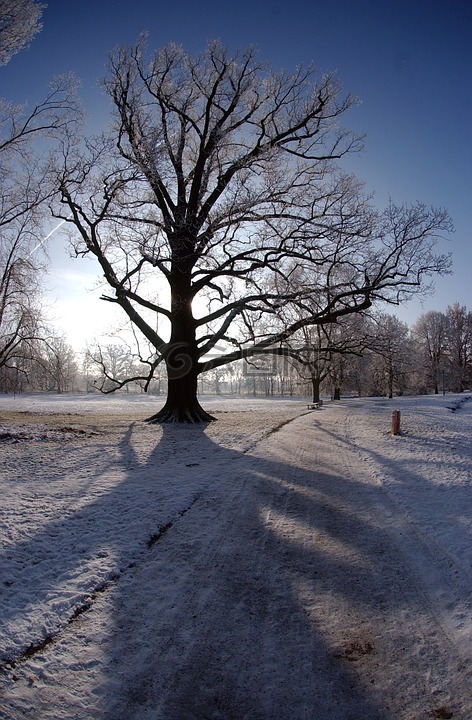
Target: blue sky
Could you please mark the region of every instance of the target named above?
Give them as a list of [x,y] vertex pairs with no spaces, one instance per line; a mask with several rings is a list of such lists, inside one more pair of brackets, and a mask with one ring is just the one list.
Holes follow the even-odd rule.
[[[202,50],[208,40],[218,38],[232,51],[255,43],[262,58],[277,68],[290,69],[301,63],[314,62],[320,70],[336,70],[344,88],[361,99],[361,103],[344,120],[350,128],[366,134],[364,153],[349,160],[349,166],[375,194],[375,202],[382,208],[390,197],[396,202],[419,202],[448,208],[457,232],[440,249],[453,253],[454,275],[437,281],[435,296],[393,311],[410,324],[424,311],[431,309],[443,310],[455,301],[472,309],[471,273],[472,261],[472,3],[468,0],[405,0],[361,1],[331,0],[327,2],[296,0],[284,4],[278,0],[241,0],[236,3],[210,0],[161,2],[157,0],[80,0],[49,0],[43,19],[43,29],[28,49],[15,56],[0,72],[0,95],[16,101],[41,99],[52,76],[73,70],[82,80],[82,95],[91,125],[97,129],[108,119],[108,105],[97,80],[104,75],[107,54],[116,44],[133,43],[141,32],[147,29],[151,48],[175,41],[191,52]],[[49,287],[64,309],[57,308],[56,316],[65,324],[65,315],[78,303],[97,317],[108,309],[97,301],[98,293],[84,297],[83,284],[90,288],[93,263],[79,260],[68,262],[60,230],[50,239],[52,264]]]

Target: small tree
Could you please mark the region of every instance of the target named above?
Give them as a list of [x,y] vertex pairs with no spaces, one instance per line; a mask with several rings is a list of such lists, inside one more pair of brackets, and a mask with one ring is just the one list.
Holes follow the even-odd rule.
[[[156,363],[143,355],[139,347],[132,348],[128,343],[114,341],[104,344],[97,343],[93,348],[88,348],[86,352],[86,361],[88,369],[94,376],[93,387],[104,393],[110,393],[123,388],[128,389],[130,384],[143,391],[148,389],[150,378],[154,376],[156,369]],[[152,373],[148,372],[151,365]]]
[[402,322],[396,317],[383,312],[375,320],[376,332],[371,346],[376,359],[373,370],[374,375],[380,371],[380,375],[383,379],[383,385],[388,397],[392,398],[395,390],[401,394],[405,391],[408,381],[408,376],[412,368],[412,348],[408,324]]
[[359,356],[368,344],[364,323],[364,317],[360,314],[356,313],[342,318],[339,322],[316,327],[316,336],[313,338],[313,331],[308,337],[305,331],[305,345],[299,354],[299,360],[304,367],[310,370],[313,393],[313,402],[319,402],[321,385],[328,380],[331,387],[331,394],[334,400],[339,400],[346,370],[346,364],[352,356]]
[[31,212],[26,212],[20,217],[3,225],[0,218],[0,368],[14,367],[16,373],[26,373],[26,369],[35,353],[36,341],[43,331],[39,300],[38,263],[34,263],[31,258]]
[[449,380],[451,388],[454,392],[463,392],[466,388],[467,384],[472,381],[472,314],[464,305],[463,307],[456,303],[446,308],[447,326],[447,349],[449,372]]
[[[390,205],[383,214],[376,213],[364,195],[362,184],[341,172],[337,163],[345,154],[361,147],[358,139],[339,124],[355,100],[343,95],[334,75],[317,76],[313,68],[299,68],[292,74],[275,72],[258,62],[254,49],[231,56],[216,42],[195,59],[173,44],[157,51],[148,59],[143,41],[133,48],[119,49],[111,56],[105,86],[114,106],[114,127],[109,135],[88,143],[88,151],[80,161],[75,148],[60,171],[61,210],[55,212],[75,228],[73,243],[77,254],[94,254],[112,291],[102,299],[118,304],[166,363],[169,393],[164,408],[149,420],[156,422],[207,421],[211,419],[197,401],[197,378],[200,373],[277,347],[305,327],[323,325],[368,308],[378,299],[398,302],[423,289],[425,277],[448,270],[449,259],[433,252],[437,234],[451,227],[446,211]],[[169,287],[170,305],[161,305],[154,300],[163,282]],[[282,315],[288,303],[298,306],[296,320]],[[196,302],[207,311],[194,313]]]
[[60,394],[70,392],[76,389],[78,378],[78,368],[77,359],[73,349],[63,336],[50,336],[39,344],[35,359],[31,380],[32,387]]
[[429,311],[419,317],[414,326],[412,331],[417,353],[423,370],[422,385],[426,388],[432,388],[437,395],[439,391],[439,386],[441,379],[441,373],[445,372],[444,362],[445,362],[448,320],[445,314],[437,311]]

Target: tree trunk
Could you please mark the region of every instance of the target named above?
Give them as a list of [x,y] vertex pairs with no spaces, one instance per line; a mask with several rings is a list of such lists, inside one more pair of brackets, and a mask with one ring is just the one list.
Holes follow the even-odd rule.
[[312,374],[311,378],[312,382],[313,396],[313,403],[319,403],[320,399],[320,380],[318,376],[314,374]]
[[340,400],[341,398],[341,388],[339,387],[335,387],[334,390],[333,396],[333,400]]
[[183,260],[175,263],[170,281],[171,289],[171,338],[165,355],[168,383],[168,391],[165,405],[159,412],[147,419],[148,423],[195,423],[208,422],[216,420],[202,408],[197,398],[199,368],[195,326],[192,310],[191,263]]
[[393,368],[391,362],[390,362],[388,374],[388,398],[391,399],[393,398],[394,376]]
[[[190,357],[185,351],[185,348],[181,346],[175,353],[170,352],[170,359],[167,363],[168,383],[168,392],[165,405],[159,412],[147,419],[148,423],[195,423],[210,422],[216,419],[202,408],[197,397],[197,387],[198,373],[194,364],[187,363]],[[174,363],[180,363],[180,367]]]

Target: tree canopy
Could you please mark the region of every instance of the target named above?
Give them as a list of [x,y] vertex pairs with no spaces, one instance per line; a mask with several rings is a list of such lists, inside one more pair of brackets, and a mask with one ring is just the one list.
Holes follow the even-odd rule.
[[[110,291],[102,299],[118,304],[155,350],[151,371],[161,360],[167,365],[168,401],[152,421],[209,421],[196,396],[198,373],[238,359],[272,351],[305,328],[336,322],[339,318],[368,310],[377,301],[397,303],[424,289],[434,274],[448,272],[449,258],[434,251],[438,237],[452,228],[446,211],[418,203],[408,206],[391,204],[381,213],[375,208],[359,180],[341,170],[342,157],[361,148],[361,139],[342,126],[343,119],[356,100],[343,92],[334,74],[319,75],[314,67],[297,67],[294,72],[276,71],[260,62],[254,47],[231,55],[217,42],[210,43],[204,52],[194,58],[178,46],[169,45],[149,55],[143,38],[134,47],[117,49],[111,56],[105,86],[113,105],[113,127],[100,137],[67,147],[59,174],[62,209],[55,207],[55,215],[71,224],[76,255],[92,254],[97,258]],[[169,304],[156,300],[164,282],[169,287]]]

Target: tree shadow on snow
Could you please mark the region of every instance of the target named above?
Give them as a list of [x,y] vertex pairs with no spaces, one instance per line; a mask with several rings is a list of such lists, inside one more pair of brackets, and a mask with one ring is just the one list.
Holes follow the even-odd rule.
[[[328,458],[290,463],[225,448],[210,440],[210,431],[200,426],[155,428],[159,440],[145,458],[134,450],[142,425],[131,425],[121,439],[119,460],[112,466],[123,474],[120,482],[69,517],[55,520],[16,548],[16,557],[34,553],[52,538],[63,559],[60,576],[47,575],[43,588],[33,592],[47,606],[52,592],[51,583],[63,584],[85,564],[97,563],[96,584],[113,582],[101,599],[111,606],[112,625],[103,641],[104,664],[91,700],[71,695],[70,716],[106,720],[204,720],[272,720],[277,717],[335,720],[387,720],[391,715],[382,700],[382,690],[357,671],[364,661],[375,658],[377,641],[356,624],[364,609],[386,619],[408,605],[422,613],[421,596],[409,592],[407,579],[395,573],[396,550],[381,524],[366,505],[365,485],[347,477],[334,476]],[[93,598],[82,607],[83,632],[93,632]],[[28,595],[19,595],[9,621],[27,611]],[[100,554],[113,560],[115,575],[101,577]],[[306,418],[298,418],[298,432],[318,432]],[[82,709],[92,701],[93,716]],[[48,703],[42,696],[38,688],[37,703]],[[394,586],[385,584],[385,577],[395,578]],[[372,544],[378,549],[373,563]],[[284,443],[283,429],[277,439]]]
[[[333,475],[329,462],[314,461],[314,466],[290,464],[228,450],[214,443],[202,428],[178,428],[164,427],[162,440],[148,460],[149,468],[159,468],[160,458],[184,440],[192,460],[180,449],[190,485],[201,487],[181,521],[176,517],[154,544],[144,565],[118,587],[115,608],[116,628],[108,648],[110,667],[106,720],[131,718],[269,720],[278,717],[348,720],[380,720],[392,717],[382,691],[362,665],[367,659],[378,664],[384,660],[377,655],[377,640],[356,623],[365,610],[386,621],[409,605],[417,615],[423,611],[422,601],[396,566],[397,554],[379,519],[366,506],[366,485]],[[420,671],[417,664],[404,673]]]

